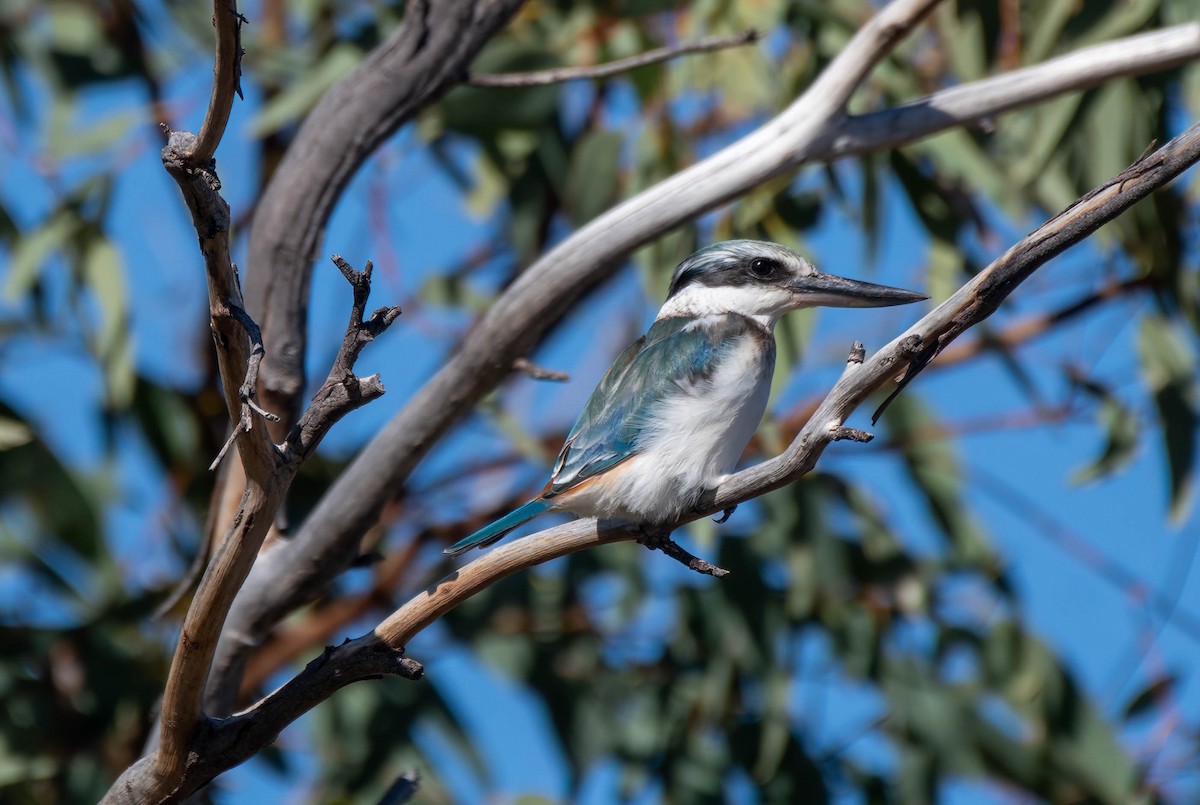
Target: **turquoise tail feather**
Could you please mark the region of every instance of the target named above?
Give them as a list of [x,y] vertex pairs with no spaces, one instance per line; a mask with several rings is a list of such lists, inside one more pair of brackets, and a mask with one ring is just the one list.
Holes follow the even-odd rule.
[[454,556],[476,547],[484,547],[497,541],[510,531],[548,510],[552,506],[550,501],[539,498],[525,504],[444,550],[444,554]]

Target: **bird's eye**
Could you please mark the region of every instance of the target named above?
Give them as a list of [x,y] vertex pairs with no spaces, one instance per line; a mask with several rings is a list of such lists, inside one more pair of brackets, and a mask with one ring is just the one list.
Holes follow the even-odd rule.
[[754,276],[764,279],[769,278],[777,274],[781,268],[781,264],[777,261],[769,258],[756,258],[751,262],[749,267],[750,271]]

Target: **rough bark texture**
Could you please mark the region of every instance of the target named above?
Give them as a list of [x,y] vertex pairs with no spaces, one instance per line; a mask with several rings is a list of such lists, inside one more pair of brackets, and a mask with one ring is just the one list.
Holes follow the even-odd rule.
[[297,416],[305,380],[303,367],[310,282],[329,218],[350,179],[377,147],[417,113],[465,78],[470,64],[484,44],[511,18],[523,0],[409,0],[401,27],[365,59],[354,72],[328,92],[307,117],[256,208],[250,240],[247,297],[250,311],[261,325],[267,350],[262,372],[262,404],[284,418],[277,436],[288,429]]

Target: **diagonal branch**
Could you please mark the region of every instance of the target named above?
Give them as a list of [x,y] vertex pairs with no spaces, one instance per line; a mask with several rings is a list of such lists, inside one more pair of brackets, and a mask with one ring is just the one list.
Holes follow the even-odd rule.
[[[671,527],[734,507],[740,503],[791,483],[812,469],[827,445],[841,436],[846,418],[873,393],[884,387],[927,343],[945,344],[988,317],[1016,287],[1050,259],[1080,241],[1156,189],[1162,187],[1200,159],[1200,126],[1199,122],[1158,151],[1103,184],[1024,238],[938,307],[861,364],[852,358],[814,415],[782,455],[732,476],[712,493],[699,508]],[[584,518],[506,543],[461,567],[402,606],[373,631],[376,638],[394,647],[406,645],[415,634],[480,590],[513,573],[583,549],[644,536],[635,525]]]
[[762,37],[755,29],[749,29],[733,36],[716,36],[703,38],[694,42],[657,48],[635,56],[589,67],[567,67],[526,72],[471,76],[467,82],[471,86],[483,88],[506,88],[539,86],[583,79],[597,80],[614,76],[642,67],[667,61],[683,55],[715,51],[757,42]]
[[359,535],[372,524],[388,495],[400,485],[438,439],[508,373],[515,362],[583,291],[615,269],[628,251],[694,216],[810,159],[814,146],[843,116],[846,102],[867,73],[936,5],[937,0],[895,0],[865,24],[802,96],[776,118],[742,140],[627,201],[580,229],[526,270],[496,302],[451,359],[378,434],[335,483],[289,544],[265,558],[237,601],[232,616],[235,627],[223,638],[213,683],[231,692],[238,688],[237,674],[245,655],[281,617],[314,596],[353,559]]
[[263,369],[263,397],[266,407],[284,416],[283,431],[293,425],[302,399],[308,302],[311,276],[332,210],[350,180],[377,147],[419,112],[460,82],[479,51],[521,6],[523,0],[407,0],[402,24],[349,75],[327,93],[305,119],[257,205],[249,243],[247,293],[251,311],[261,323],[269,350]]
[[[844,372],[806,426],[782,455],[732,476],[713,491],[699,507],[667,528],[727,509],[791,482],[812,469],[828,444],[840,438],[856,438],[844,428],[845,419],[874,392],[882,388],[930,344],[944,345],[990,315],[1004,299],[1040,266],[1200,160],[1200,122],[1156,153],[1138,162],[1055,217],[1006,252],[959,291],[865,361],[857,343]],[[417,633],[479,591],[516,572],[591,547],[646,537],[637,524],[581,519],[502,544],[461,567],[409,600],[368,634],[326,651],[290,682],[248,710],[229,719],[203,722],[191,745],[193,762],[178,791],[184,794],[197,789],[214,776],[253,755],[295,719],[351,681],[388,674],[416,678],[421,666],[402,657],[404,648]]]
[[829,152],[822,158],[829,159],[890,149],[958,125],[964,125],[1073,91],[1088,89],[1120,77],[1136,76],[1170,69],[1200,58],[1200,22],[1183,25],[1131,36],[1086,48],[1039,64],[938,92],[925,98],[887,110],[849,117],[825,144]]
[[320,592],[353,558],[359,535],[373,523],[384,500],[403,482],[433,444],[507,374],[512,364],[584,291],[614,271],[630,250],[775,176],[809,163],[898,144],[897,131],[909,140],[1051,96],[1095,86],[1117,75],[1137,75],[1169,67],[1200,56],[1200,24],[1194,23],[1097,46],[1022,71],[944,91],[904,107],[902,113],[882,112],[856,118],[844,116],[844,103],[865,74],[934,3],[904,0],[890,4],[860,31],[805,94],[763,127],[700,163],[635,196],[578,230],[525,271],[493,306],[452,359],[371,442],[332,487],[291,542],[256,568],[254,581],[239,597],[232,614],[238,636],[225,635],[215,675],[215,684],[236,690],[239,661],[282,616]]

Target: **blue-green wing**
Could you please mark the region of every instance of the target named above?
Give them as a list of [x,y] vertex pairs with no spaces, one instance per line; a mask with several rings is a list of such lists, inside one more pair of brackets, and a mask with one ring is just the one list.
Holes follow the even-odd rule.
[[558,494],[636,455],[639,435],[657,406],[663,399],[688,387],[712,374],[722,353],[738,335],[745,332],[746,321],[736,315],[706,320],[705,326],[697,327],[693,318],[670,318],[656,321],[647,333],[621,353],[596,387],[571,431],[560,454],[546,495]]

